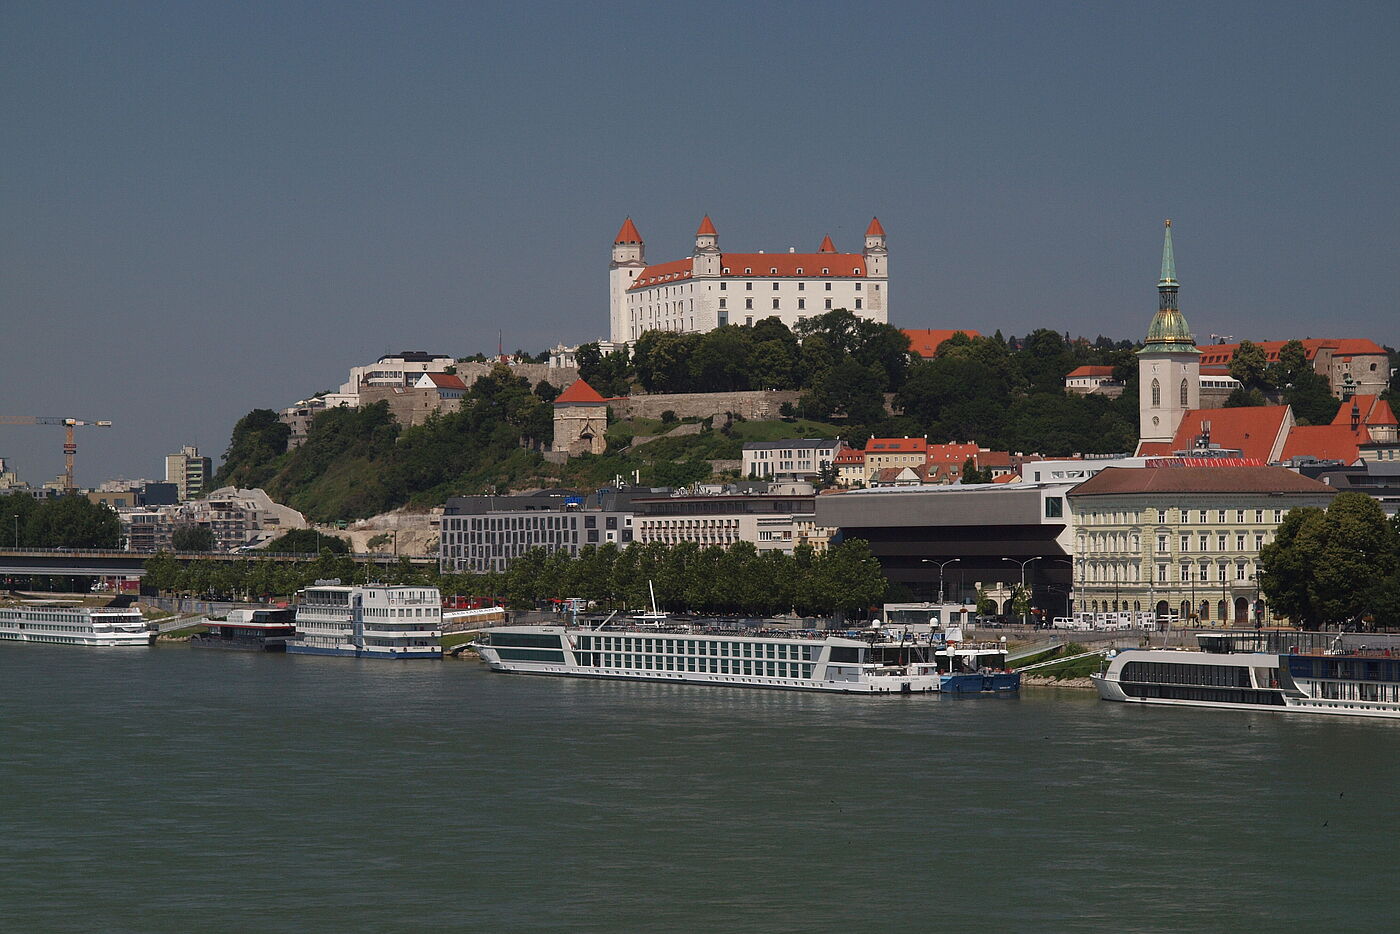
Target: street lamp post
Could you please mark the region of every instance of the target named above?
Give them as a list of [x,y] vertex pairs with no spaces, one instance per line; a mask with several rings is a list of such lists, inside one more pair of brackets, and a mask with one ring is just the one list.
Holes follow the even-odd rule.
[[[1029,604],[1029,597],[1026,593],[1025,582],[1025,570],[1028,564],[1040,559],[1040,556],[1036,556],[1023,561],[1006,557],[1003,557],[1002,560],[1020,565],[1021,573],[1021,592],[1024,598]],[[1022,622],[1023,626],[1027,625],[1027,619],[1026,614],[1022,613]]]
[[19,535],[18,524],[20,516],[16,513],[13,518],[14,520],[14,546],[16,550],[18,549]]
[[933,559],[921,559],[922,563],[938,564],[939,574],[939,580],[938,603],[941,607],[944,602],[944,569],[946,565],[951,563],[960,562],[961,558],[948,559],[940,562]]

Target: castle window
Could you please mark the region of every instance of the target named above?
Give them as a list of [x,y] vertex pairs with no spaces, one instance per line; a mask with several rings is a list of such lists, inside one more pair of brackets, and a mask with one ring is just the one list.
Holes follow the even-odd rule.
[[[798,282],[797,287],[798,291],[805,291],[805,282]],[[798,274],[801,274],[802,271],[799,267]]]
[[798,310],[805,310],[805,299],[798,299]]
[[775,298],[771,301],[773,302],[772,308],[777,311],[780,307],[780,299]]
[[748,275],[752,274],[752,268],[745,268],[745,274]]
[[[745,283],[746,290],[752,291],[753,287],[753,283],[751,281]],[[745,271],[748,272],[748,270]]]
[[[831,291],[833,286],[832,282],[825,282],[825,291]],[[823,274],[826,274],[828,271],[825,269],[823,269]]]
[[879,291],[881,286],[877,283],[873,285],[874,290]]
[[853,274],[856,275],[860,275],[861,271],[859,267],[857,267],[853,269]]
[[858,298],[854,301],[855,310],[862,310],[862,300]]
[[[770,274],[775,275],[776,275],[778,271],[776,267],[771,267],[770,270]],[[776,287],[776,282],[775,284],[775,289]]]
[[776,291],[780,289],[780,283],[776,282],[776,281],[772,283],[773,290]]
[[1151,403],[1153,407],[1159,407],[1161,403],[1161,390],[1159,381],[1154,378],[1151,385]]
[[[802,267],[797,267],[796,272],[797,275],[802,275],[804,271]],[[1373,369],[1375,368],[1374,363],[1371,368]],[[799,283],[799,288],[801,288],[801,283]]]
[[[822,275],[830,275],[829,268],[822,268]],[[826,287],[830,288],[830,283],[828,283]]]
[[832,310],[832,299],[825,299],[825,310]]
[[1188,383],[1186,379],[1182,379],[1180,386],[1180,404],[1184,407],[1188,405]]
[[719,298],[719,308],[722,309],[726,308],[726,298]]
[[[862,283],[858,282],[856,283],[855,284],[855,290],[857,291],[861,291],[862,287]],[[859,272],[857,269],[857,273]]]
[[731,274],[730,273],[730,268],[728,267],[723,267],[722,270],[722,274],[727,275]]
[[745,298],[745,306],[746,310],[752,310],[753,306],[753,298]]
[[[727,291],[727,282],[722,281],[719,285],[720,291]],[[729,270],[725,270],[726,272]]]

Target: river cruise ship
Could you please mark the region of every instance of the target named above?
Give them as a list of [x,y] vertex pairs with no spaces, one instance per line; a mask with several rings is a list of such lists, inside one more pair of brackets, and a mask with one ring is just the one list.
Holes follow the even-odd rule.
[[546,625],[495,627],[471,645],[493,670],[500,672],[863,694],[905,694],[950,691],[957,693],[1007,692],[1019,689],[1019,675],[1004,670],[1006,649],[998,644],[949,646],[934,633],[844,632],[735,628],[673,622],[658,627],[626,623],[600,626]]
[[1126,650],[1113,657],[1101,674],[1092,677],[1102,699],[1132,703],[1267,710],[1364,717],[1400,718],[1400,639],[1372,634],[1347,634],[1280,631],[1198,633],[1201,651],[1158,649]]
[[21,641],[92,646],[150,646],[153,635],[139,610],[133,607],[119,608],[45,605],[38,606],[0,607],[0,640]]
[[296,637],[286,643],[286,653],[400,660],[441,658],[442,613],[440,592],[434,587],[384,585],[346,586],[334,581],[320,581],[300,593],[296,615]]
[[224,620],[212,619],[206,621],[207,632],[192,636],[191,643],[192,647],[257,652],[285,652],[287,643],[296,636],[295,610],[291,608],[236,608],[230,610]]

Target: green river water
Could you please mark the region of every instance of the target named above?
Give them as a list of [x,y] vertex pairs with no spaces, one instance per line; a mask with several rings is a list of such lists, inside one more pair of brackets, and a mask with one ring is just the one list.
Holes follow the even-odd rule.
[[1027,687],[1019,697],[857,697],[497,675],[470,661],[402,663],[199,651],[182,645],[120,650],[0,644],[0,932],[785,931],[1400,931],[1400,809],[1391,800],[1400,774],[1400,723],[1103,704],[1091,692]]

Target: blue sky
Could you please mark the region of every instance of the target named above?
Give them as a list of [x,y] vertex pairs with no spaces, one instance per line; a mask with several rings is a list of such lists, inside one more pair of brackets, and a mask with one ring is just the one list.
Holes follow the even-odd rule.
[[[889,231],[892,323],[1022,334],[1038,325],[1090,336],[1139,337],[1153,313],[1163,217],[1173,217],[1183,309],[1201,341],[1213,333],[1255,338],[1355,336],[1400,343],[1397,304],[1400,3],[607,4],[547,3],[45,3],[0,5],[0,241],[0,412],[113,419],[117,425],[80,438],[79,480],[160,475],[163,455],[191,442],[218,458],[235,419],[254,407],[279,407],[344,380],[348,368],[400,348],[466,353],[494,349],[498,327],[509,350],[606,337],[606,267],[611,239],[626,214],[634,217],[654,262],[686,256],[700,216],[711,213],[728,250],[814,249],[824,232],[852,250],[873,213]],[[60,470],[61,431],[0,426],[0,452],[36,483]]]

